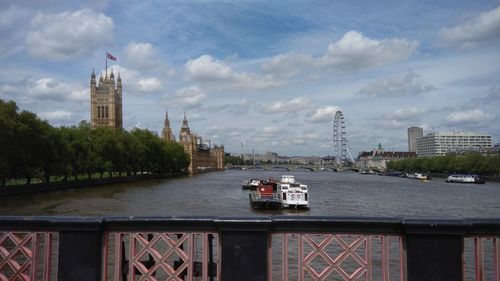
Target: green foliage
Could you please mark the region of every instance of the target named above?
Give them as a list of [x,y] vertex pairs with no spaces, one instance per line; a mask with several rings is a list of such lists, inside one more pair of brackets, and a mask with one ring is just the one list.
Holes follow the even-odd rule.
[[32,178],[37,178],[48,183],[52,176],[62,176],[65,181],[70,175],[77,179],[79,175],[86,175],[89,179],[94,174],[98,174],[102,177],[106,172],[110,175],[117,174],[155,173],[176,172],[185,171],[189,165],[189,158],[180,144],[173,142],[166,142],[147,130],[135,129],[130,132],[105,128],[91,129],[89,122],[83,121],[77,126],[55,128],[32,113],[25,111],[19,112],[16,104],[12,101],[6,102],[0,99],[0,186],[5,186],[7,179],[26,178],[26,182],[30,183]]
[[[228,153],[227,152],[224,156],[224,162],[225,164],[236,165],[244,165],[246,164],[243,158],[242,157],[234,156],[233,156]],[[251,165],[251,160],[250,163]]]
[[500,154],[484,156],[476,153],[474,154],[441,156],[429,158],[417,158],[388,162],[388,169],[397,170],[407,172],[422,172],[445,173],[469,173],[485,175],[500,175]]

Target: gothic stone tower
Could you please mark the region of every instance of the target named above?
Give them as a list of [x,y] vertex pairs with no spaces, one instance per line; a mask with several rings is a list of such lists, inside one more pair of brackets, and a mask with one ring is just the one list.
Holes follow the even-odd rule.
[[93,69],[91,76],[90,84],[91,106],[91,124],[92,128],[103,127],[110,127],[114,129],[121,129],[123,125],[122,112],[122,85],[120,75],[119,73],[116,84],[115,83],[113,70],[108,78],[107,72],[104,78],[101,73],[98,86],[96,83],[95,74]]
[[175,136],[172,131],[171,129],[169,120],[168,115],[168,111],[166,111],[166,113],[164,123],[164,127],[162,133],[163,139],[167,141],[175,141]]
[[184,113],[183,125],[181,127],[179,134],[179,142],[183,147],[190,160],[190,164],[187,171],[191,174],[196,172],[196,168],[192,167],[198,167],[197,164],[196,152],[197,148],[197,136],[191,133],[189,128],[187,119]]
[[190,131],[186,115],[184,115],[183,123],[179,133],[179,143],[182,145],[190,160],[190,165],[187,170],[191,174],[206,170],[224,170],[224,146],[215,146],[212,148],[210,144],[208,145],[204,144],[201,137],[198,136]]

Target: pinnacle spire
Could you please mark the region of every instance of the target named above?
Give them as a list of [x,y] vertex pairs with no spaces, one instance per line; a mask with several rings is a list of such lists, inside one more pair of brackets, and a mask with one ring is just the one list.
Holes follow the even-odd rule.
[[162,133],[163,134],[163,138],[168,141],[175,141],[175,137],[170,127],[170,124],[168,116],[168,109],[166,109],[165,117],[164,126]]
[[168,109],[166,109],[165,114],[165,120],[164,122],[166,128],[167,126],[170,127],[169,119],[168,114]]
[[180,135],[179,139],[182,140],[182,135],[189,135],[191,134],[190,131],[188,124],[187,117],[186,118],[186,114],[184,111],[184,116],[183,123],[180,130]]

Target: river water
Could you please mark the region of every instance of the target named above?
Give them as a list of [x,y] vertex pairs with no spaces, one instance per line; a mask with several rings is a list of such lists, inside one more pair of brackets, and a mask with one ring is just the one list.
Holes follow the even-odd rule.
[[[235,216],[303,215],[424,218],[500,218],[500,183],[488,182],[483,185],[469,185],[445,183],[444,179],[436,178],[428,182],[424,182],[403,178],[349,173],[296,171],[292,172],[272,171],[243,171],[229,170],[184,177],[161,180],[155,180],[88,188],[74,189],[21,196],[2,198],[0,205],[0,215],[71,215],[106,216]],[[295,175],[297,180],[309,186],[311,210],[300,210],[256,211],[249,206],[248,191],[240,189],[242,181],[252,178],[280,178],[283,173]]]

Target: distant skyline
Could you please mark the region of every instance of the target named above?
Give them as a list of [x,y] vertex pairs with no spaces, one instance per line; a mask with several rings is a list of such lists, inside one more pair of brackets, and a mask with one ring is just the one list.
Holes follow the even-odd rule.
[[274,151],[282,155],[324,156],[333,154],[332,133],[334,112],[341,109],[346,120],[348,144],[352,153],[376,148],[379,142],[387,150],[408,151],[407,127],[422,127],[425,134],[435,131],[469,131],[492,135],[494,144],[500,141],[500,1],[162,1],[21,1],[1,2],[0,9],[0,99],[15,101],[22,110],[32,111],[55,126],[75,125],[82,120],[90,121],[89,84],[92,68],[98,73],[104,73],[106,51],[117,57],[118,61],[108,61],[108,69],[121,74],[123,85],[123,125],[126,130],[138,127],[161,132],[167,107],[173,132],[177,135],[186,111],[191,130],[214,143],[225,145],[226,152],[245,153]]

